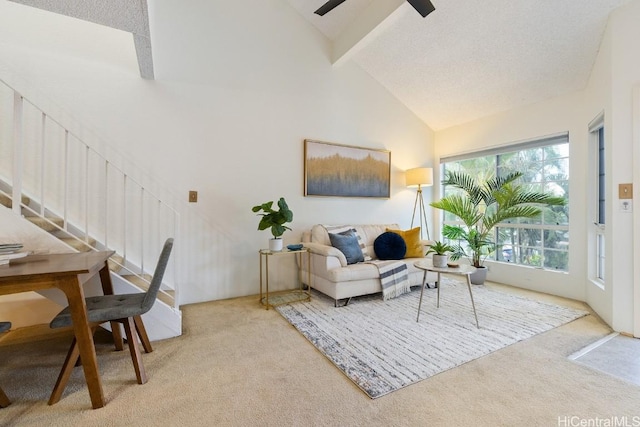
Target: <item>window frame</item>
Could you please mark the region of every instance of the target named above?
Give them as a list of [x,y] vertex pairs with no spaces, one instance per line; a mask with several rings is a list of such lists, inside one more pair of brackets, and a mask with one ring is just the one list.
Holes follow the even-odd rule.
[[590,148],[593,154],[592,169],[595,172],[592,178],[594,185],[591,186],[593,190],[592,199],[593,220],[591,230],[589,237],[593,244],[594,252],[588,256],[593,260],[592,267],[589,272],[592,281],[604,289],[606,269],[605,268],[607,251],[606,250],[606,158],[607,154],[606,145],[604,113],[601,113],[588,124]]
[[[549,271],[569,273],[569,230],[570,220],[567,207],[565,211],[566,223],[550,224],[542,218],[533,221],[524,219],[499,224],[494,228],[493,239],[498,245],[495,250],[486,260],[488,261],[506,263],[517,266],[533,267]],[[487,163],[493,170],[488,174],[498,174],[504,165],[501,161],[505,155],[514,156],[524,156],[528,150],[556,146],[563,146],[564,154],[551,158],[547,157],[547,150],[542,150],[542,158],[531,163],[539,163],[538,171],[540,180],[534,182],[544,190],[548,184],[563,183],[562,189],[568,201],[570,176],[569,161],[570,157],[569,146],[569,132],[563,132],[558,134],[492,147],[487,149],[444,157],[440,158],[441,170],[441,183],[444,179],[448,165],[459,164],[468,161],[487,159]],[[522,233],[539,234],[540,238],[534,245],[522,244],[499,244],[499,232],[510,231],[512,236]],[[566,173],[565,179],[549,179],[551,173],[546,171],[552,161],[567,161],[562,171]],[[546,246],[547,233],[556,233],[563,236],[564,241],[559,243],[559,247]],[[545,260],[554,260],[550,256],[553,252],[564,254],[558,256],[566,258],[559,267],[553,268],[547,265]],[[449,224],[462,225],[460,221],[445,213],[442,218],[442,225]],[[450,194],[446,186],[442,185],[441,190],[443,195]],[[507,253],[504,247],[511,250],[509,259],[505,259]],[[534,257],[525,257],[527,252]],[[532,262],[517,262],[528,260]],[[488,160],[493,156],[493,161]]]

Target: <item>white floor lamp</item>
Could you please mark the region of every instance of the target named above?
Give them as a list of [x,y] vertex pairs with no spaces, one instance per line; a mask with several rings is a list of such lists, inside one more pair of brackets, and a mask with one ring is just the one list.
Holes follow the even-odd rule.
[[406,171],[406,185],[410,188],[417,188],[417,192],[415,201],[411,223],[411,228],[413,228],[414,221],[417,209],[419,213],[420,239],[423,239],[422,231],[426,230],[427,239],[430,240],[428,225],[426,217],[426,212],[422,192],[422,186],[433,186],[433,172],[432,168],[414,168]]

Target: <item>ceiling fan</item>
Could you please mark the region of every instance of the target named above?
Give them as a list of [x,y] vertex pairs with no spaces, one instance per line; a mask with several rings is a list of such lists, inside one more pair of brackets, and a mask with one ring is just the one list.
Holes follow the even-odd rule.
[[[435,10],[435,8],[430,0],[407,0],[422,17],[425,17],[429,14]],[[313,13],[323,16],[330,11],[344,2],[346,0],[329,0],[322,6]]]

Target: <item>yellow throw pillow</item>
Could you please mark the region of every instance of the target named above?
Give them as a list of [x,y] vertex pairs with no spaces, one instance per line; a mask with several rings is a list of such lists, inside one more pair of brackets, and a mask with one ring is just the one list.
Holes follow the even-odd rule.
[[394,232],[402,237],[406,244],[407,250],[404,258],[417,258],[424,257],[425,251],[420,239],[420,226],[412,229],[404,231],[402,230],[387,229],[386,231]]

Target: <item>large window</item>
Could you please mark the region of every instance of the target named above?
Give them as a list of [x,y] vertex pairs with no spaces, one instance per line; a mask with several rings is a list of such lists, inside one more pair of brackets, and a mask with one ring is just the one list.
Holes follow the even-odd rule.
[[[563,206],[545,207],[541,216],[537,218],[512,220],[498,225],[495,230],[494,240],[497,244],[496,251],[488,258],[497,261],[561,271],[568,271],[569,237],[569,149],[568,134],[562,134],[465,155],[447,157],[442,159],[443,176],[449,171],[463,171],[481,180],[515,171],[524,173],[519,182],[536,191],[544,191],[555,196],[564,197],[567,203]],[[445,213],[444,224],[460,224],[459,220],[451,214]],[[459,190],[444,187],[442,192],[445,196]]]

